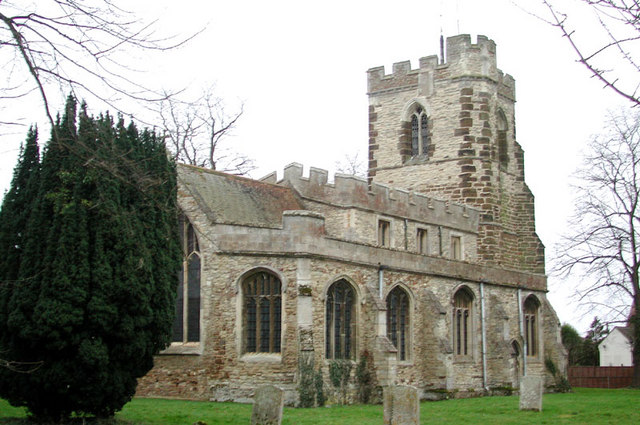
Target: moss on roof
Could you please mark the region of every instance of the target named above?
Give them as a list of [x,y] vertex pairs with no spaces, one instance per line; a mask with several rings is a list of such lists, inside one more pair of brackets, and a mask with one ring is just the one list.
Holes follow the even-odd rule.
[[215,223],[245,225],[261,227],[282,227],[282,213],[287,210],[302,210],[304,207],[291,188],[258,181],[247,178],[182,164],[178,164],[178,177],[180,189],[188,191],[195,199],[211,221]]

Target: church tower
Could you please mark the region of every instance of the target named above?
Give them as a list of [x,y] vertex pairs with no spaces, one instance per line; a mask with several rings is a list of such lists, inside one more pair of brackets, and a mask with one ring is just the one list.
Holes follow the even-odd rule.
[[423,193],[442,199],[475,207],[481,210],[477,252],[479,261],[509,269],[544,274],[544,247],[535,231],[534,198],[524,180],[524,157],[522,147],[516,142],[515,119],[515,81],[496,67],[496,43],[480,35],[474,45],[468,34],[447,38],[446,60],[441,63],[436,55],[420,58],[418,69],[412,69],[409,61],[394,64],[392,74],[385,74],[384,66],[368,70],[369,121],[369,179],[374,182]]

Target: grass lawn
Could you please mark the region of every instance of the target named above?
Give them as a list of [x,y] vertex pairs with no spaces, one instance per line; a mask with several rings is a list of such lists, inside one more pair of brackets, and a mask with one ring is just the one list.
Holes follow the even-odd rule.
[[[610,390],[577,388],[573,394],[546,394],[543,400],[543,412],[519,412],[518,407],[519,397],[493,397],[421,403],[421,424],[497,424],[501,425],[516,424],[640,424],[640,390]],[[191,425],[197,421],[204,421],[207,425],[222,424],[249,424],[252,405],[227,403],[192,402],[186,401],[149,399],[133,399],[117,416],[119,424],[152,425]],[[285,408],[283,425],[309,425],[313,424],[334,425],[350,424],[365,425],[382,425],[382,406],[357,405],[306,409]],[[19,424],[23,422],[11,418],[25,417],[24,410],[11,407],[4,401],[0,399],[0,424]]]

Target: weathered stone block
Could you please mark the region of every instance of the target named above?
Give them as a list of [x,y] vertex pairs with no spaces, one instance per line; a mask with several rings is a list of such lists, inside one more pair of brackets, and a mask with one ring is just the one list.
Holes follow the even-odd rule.
[[384,425],[418,425],[420,422],[419,398],[417,388],[410,386],[389,386],[384,389],[383,401],[384,415]]
[[542,406],[543,382],[543,377],[533,376],[526,376],[521,379],[520,386],[520,410],[542,411]]
[[284,402],[284,391],[276,386],[270,385],[266,385],[256,389],[254,398],[254,402],[251,421],[251,425],[281,425]]

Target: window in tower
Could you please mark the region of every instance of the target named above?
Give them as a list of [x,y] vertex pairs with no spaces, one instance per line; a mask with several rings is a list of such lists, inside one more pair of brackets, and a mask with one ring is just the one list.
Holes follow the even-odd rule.
[[418,107],[412,116],[411,121],[411,142],[412,156],[427,155],[428,153],[429,141],[428,118],[424,110]]

